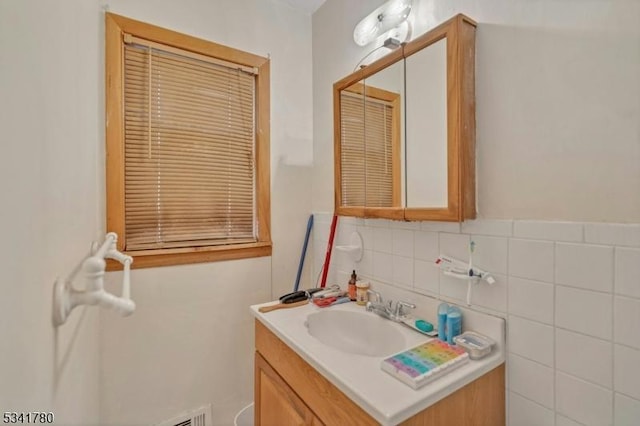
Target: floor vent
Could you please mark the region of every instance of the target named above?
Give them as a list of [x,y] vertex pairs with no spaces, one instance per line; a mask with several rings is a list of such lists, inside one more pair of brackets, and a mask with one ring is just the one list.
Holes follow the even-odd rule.
[[180,415],[169,420],[163,421],[155,426],[212,426],[212,406],[210,404],[199,408]]

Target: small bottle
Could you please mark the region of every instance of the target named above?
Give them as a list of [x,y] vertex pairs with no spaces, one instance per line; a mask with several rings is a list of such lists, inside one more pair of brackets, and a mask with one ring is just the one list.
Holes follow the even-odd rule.
[[446,331],[447,343],[454,344],[453,338],[461,334],[462,332],[462,313],[458,307],[453,306],[449,308],[447,315],[446,325],[447,329]]
[[356,283],[356,303],[359,305],[366,305],[366,304],[368,300],[368,293],[367,293],[370,286],[370,283],[367,281],[360,281]]
[[353,301],[355,301],[357,297],[357,293],[356,295],[357,290],[356,286],[357,276],[355,270],[352,271],[351,277],[348,284],[348,292],[349,298]]
[[447,314],[450,306],[446,303],[441,303],[438,307],[438,338],[443,341],[447,340],[446,328],[447,318]]

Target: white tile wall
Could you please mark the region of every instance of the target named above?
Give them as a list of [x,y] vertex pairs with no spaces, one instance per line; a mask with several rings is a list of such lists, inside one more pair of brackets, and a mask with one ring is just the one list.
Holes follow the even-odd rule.
[[515,221],[514,226],[514,237],[557,241],[578,242],[583,241],[583,227],[581,224],[569,222],[554,222],[532,221]]
[[356,225],[356,230],[362,238],[363,242],[363,247],[367,250],[373,250],[374,232],[374,228],[363,225]]
[[425,260],[433,263],[434,259],[437,258],[440,253],[439,246],[439,235],[437,232],[417,231],[414,234],[414,255],[416,259]]
[[613,287],[613,247],[578,244],[558,243],[556,246],[556,252],[555,277],[556,283],[592,290],[611,292]]
[[391,221],[390,226],[397,229],[405,229],[414,231],[422,229],[421,222],[415,222],[395,221]]
[[[640,278],[640,224],[612,224],[515,220],[476,220],[463,223],[429,222],[407,223],[387,220],[339,218],[338,236],[347,240],[354,229],[361,233],[364,243],[363,260],[355,264],[358,275],[408,291],[431,295],[462,304],[466,296],[466,282],[442,275],[433,263],[440,252],[469,261],[469,241],[475,241],[474,264],[492,273],[498,282],[493,287],[483,283],[473,286],[472,303],[477,309],[505,317],[507,321],[508,422],[510,426],[640,425]],[[314,263],[317,275],[325,255],[331,214],[319,214],[314,227]],[[341,260],[342,253],[334,251],[328,282],[346,285],[352,262]]]
[[640,400],[640,368],[637,367],[640,365],[640,351],[620,345],[616,344],[614,348],[614,387],[615,391],[626,395],[635,399]]
[[508,385],[511,390],[529,399],[550,409],[554,409],[554,384],[553,369],[513,354],[510,354],[508,358],[509,371],[508,378]]
[[640,419],[640,401],[628,397],[621,394],[616,393],[615,396],[614,424],[617,426],[637,426]]
[[548,324],[554,324],[554,285],[552,284],[529,280],[526,280],[514,277],[509,277],[508,302],[509,313]]
[[356,264],[358,270],[358,274],[366,276],[374,276],[373,269],[373,250],[363,250],[363,256],[360,262]]
[[557,371],[555,388],[556,392],[556,409],[559,413],[586,425],[601,426],[611,425],[613,422],[613,393],[609,390]]
[[546,241],[540,241],[516,239],[511,239],[509,243],[509,269],[510,275],[518,277],[548,282],[553,282],[554,248],[554,243]]
[[439,269],[435,266],[433,261],[428,261],[415,259],[414,264],[414,289],[419,292],[434,295],[439,294]]
[[[555,341],[556,349],[556,369],[558,370],[595,383],[610,389],[612,388],[613,376],[613,350],[611,342],[557,328]],[[598,369],[593,367],[598,365]]]
[[409,230],[403,229],[392,229],[392,252],[396,255],[413,258],[414,256],[414,232]]
[[408,257],[393,255],[393,277],[392,282],[399,286],[411,288],[413,287],[414,279],[414,261],[413,257]]
[[494,273],[507,274],[507,264],[508,242],[507,238],[501,238],[472,235],[471,238],[475,243],[473,257],[473,264],[482,269],[491,271]]
[[463,303],[466,299],[467,288],[467,284],[465,281],[454,278],[453,277],[444,275],[442,271],[440,271],[439,282],[440,280],[440,295],[445,298],[449,298],[458,303]]
[[[473,303],[481,307],[488,308],[494,311],[505,312],[507,311],[507,286],[508,280],[506,275],[494,273],[493,276],[495,280],[495,283],[491,285],[483,281],[481,281],[474,285],[472,289],[472,297]],[[464,298],[459,298],[466,303],[466,291]],[[466,286],[466,282],[462,281],[461,282]]]
[[498,236],[511,236],[513,228],[513,221],[509,220],[472,220],[470,221],[466,221],[461,224],[461,232],[469,234],[489,235]]
[[621,246],[640,247],[640,224],[617,224],[595,223],[588,223],[584,225],[585,227],[585,241],[591,243]]
[[373,244],[373,248],[375,251],[387,253],[393,253],[393,231],[389,228],[373,228],[373,237],[374,239]]
[[455,233],[460,233],[460,223],[440,222],[431,222],[427,221],[425,222],[421,222],[421,229],[425,231],[431,231]]
[[462,234],[440,233],[439,243],[440,249],[440,253],[455,257],[466,262],[469,260],[469,251],[470,235],[466,234]]
[[640,249],[623,248],[617,247],[615,250],[615,293],[633,297],[640,298]]
[[508,421],[510,425],[525,426],[530,426],[553,425],[554,416],[554,412],[551,410],[533,402],[513,392],[509,393],[509,416]]
[[624,344],[640,350],[640,299],[636,299],[624,297],[616,296],[614,302],[614,342]]
[[[582,424],[563,416],[558,414],[557,416],[556,414],[556,421],[555,426],[583,426]],[[517,425],[512,423],[512,426],[513,426]]]
[[364,225],[376,228],[374,227],[390,227],[390,223],[391,221],[384,219],[364,219]]
[[551,326],[510,315],[507,324],[507,339],[510,352],[543,364],[550,367],[554,366],[554,340],[553,327]]
[[381,281],[390,283],[393,282],[393,255],[385,253],[374,251],[373,256],[373,273],[375,277]]
[[555,325],[560,327],[605,339],[612,339],[612,295],[608,294],[566,287],[557,285],[556,288]]

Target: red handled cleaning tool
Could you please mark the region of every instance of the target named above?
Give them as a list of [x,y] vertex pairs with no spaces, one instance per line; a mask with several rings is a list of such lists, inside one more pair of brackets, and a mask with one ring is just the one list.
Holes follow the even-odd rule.
[[320,287],[324,288],[326,284],[326,281],[330,263],[332,248],[334,239],[338,216],[334,214],[331,226],[329,239],[326,252],[325,261],[323,265],[323,272]]

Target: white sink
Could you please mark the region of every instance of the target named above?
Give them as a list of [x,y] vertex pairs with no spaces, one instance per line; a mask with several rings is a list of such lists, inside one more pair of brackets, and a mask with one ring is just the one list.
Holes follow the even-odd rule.
[[387,356],[405,349],[407,344],[405,337],[398,329],[400,326],[371,313],[363,312],[328,310],[308,315],[306,324],[309,334],[325,344],[346,353],[377,357]]

